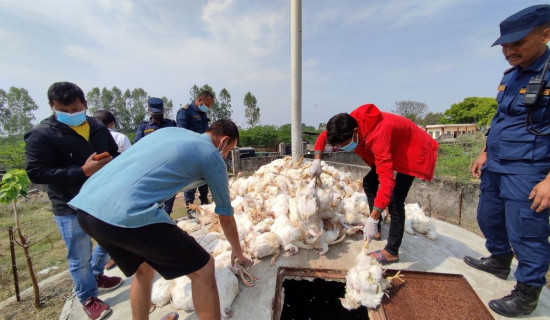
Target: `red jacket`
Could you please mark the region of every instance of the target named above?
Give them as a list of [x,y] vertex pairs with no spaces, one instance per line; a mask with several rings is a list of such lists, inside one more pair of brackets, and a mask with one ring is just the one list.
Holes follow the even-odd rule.
[[[410,120],[401,116],[390,113],[382,112],[373,104],[364,104],[349,114],[358,121],[359,135],[359,140],[354,152],[362,158],[369,166],[376,165],[376,170],[379,177],[379,188],[373,205],[384,210],[389,203],[395,183],[394,171],[423,179],[428,181],[432,180],[437,157],[438,143],[423,130]],[[324,151],[327,139],[327,133],[325,129],[319,136],[315,145],[315,151]]]

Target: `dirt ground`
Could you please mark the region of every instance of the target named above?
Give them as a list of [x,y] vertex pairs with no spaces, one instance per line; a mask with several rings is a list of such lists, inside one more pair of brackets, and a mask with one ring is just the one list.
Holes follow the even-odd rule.
[[0,309],[0,319],[5,320],[35,319],[46,320],[59,319],[62,310],[66,300],[72,295],[73,288],[73,284],[69,274],[67,273],[55,282],[40,287],[40,294],[41,306],[37,310],[33,305],[33,293],[23,295],[21,301],[10,304]]

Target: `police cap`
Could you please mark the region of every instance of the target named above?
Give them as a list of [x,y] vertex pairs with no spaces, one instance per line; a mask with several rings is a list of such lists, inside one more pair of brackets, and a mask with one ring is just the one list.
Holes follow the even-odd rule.
[[154,113],[161,113],[164,111],[163,107],[163,103],[162,99],[154,97],[150,97],[148,100],[148,106],[150,111]]
[[535,5],[522,10],[503,20],[500,24],[500,32],[501,36],[491,45],[493,46],[501,44],[512,43],[521,40],[526,36],[536,27],[550,21],[550,5]]

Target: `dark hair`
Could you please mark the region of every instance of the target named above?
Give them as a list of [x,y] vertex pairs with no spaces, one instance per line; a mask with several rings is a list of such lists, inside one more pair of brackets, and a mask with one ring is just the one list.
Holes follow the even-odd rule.
[[207,98],[211,98],[214,99],[214,95],[209,91],[203,90],[205,91],[200,92],[200,93],[197,97],[197,99],[203,99],[203,100]]
[[115,116],[109,111],[105,110],[99,110],[94,113],[93,118],[100,123],[107,126],[108,125],[113,122],[115,122],[114,123],[116,127],[117,123]]
[[327,140],[329,144],[333,145],[337,145],[351,138],[353,134],[353,130],[358,127],[357,121],[350,115],[346,113],[341,113],[332,117],[328,122],[326,126],[327,136]]
[[56,82],[51,85],[48,90],[48,99],[50,106],[53,106],[54,101],[58,102],[64,105],[68,105],[72,103],[78,98],[83,104],[87,103],[83,92],[80,87],[73,83],[67,82]]
[[221,136],[225,135],[229,137],[229,142],[232,143],[236,139],[238,143],[239,138],[239,134],[238,129],[236,125],[233,121],[226,119],[221,119],[212,123],[206,131],[211,133],[217,136]]

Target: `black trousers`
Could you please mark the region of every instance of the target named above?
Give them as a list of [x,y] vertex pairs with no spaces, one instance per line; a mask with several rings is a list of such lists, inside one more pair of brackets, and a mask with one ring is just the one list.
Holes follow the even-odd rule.
[[[393,255],[398,255],[404,232],[405,218],[405,201],[409,190],[414,180],[414,177],[409,175],[403,174],[398,172],[395,177],[395,185],[392,193],[390,202],[387,209],[391,216],[390,228],[387,243],[385,249],[388,252]],[[376,171],[376,166],[373,166],[369,172],[363,179],[363,188],[367,197],[371,211],[374,205],[374,200],[378,191],[379,185],[378,175]],[[380,229],[381,222],[379,222],[378,228]]]

